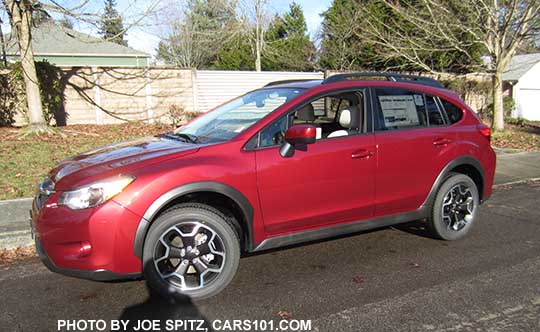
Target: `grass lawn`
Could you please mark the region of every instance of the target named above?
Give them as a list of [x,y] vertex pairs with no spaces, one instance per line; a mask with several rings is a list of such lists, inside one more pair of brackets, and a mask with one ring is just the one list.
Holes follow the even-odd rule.
[[18,138],[19,129],[13,128],[0,128],[0,174],[0,200],[24,197],[31,197],[35,194],[36,186],[57,163],[66,158],[96,147],[131,138],[163,133],[172,129],[171,127],[135,123],[131,124],[111,125],[70,125],[59,129],[65,137],[59,135],[36,137]]
[[[111,125],[71,125],[59,129],[65,137],[58,135],[18,139],[19,130],[15,128],[0,128],[0,171],[2,175],[0,179],[0,200],[24,197],[30,197],[34,195],[36,186],[43,178],[57,163],[66,158],[96,147],[131,138],[162,133],[171,130],[171,127],[136,123],[131,124]],[[507,124],[507,131],[494,134],[492,141],[493,147],[531,151],[540,151],[540,122],[528,122],[520,125],[514,124]]]
[[520,124],[516,123],[512,124],[505,124],[505,132],[498,132],[493,134],[492,139],[492,146],[499,148],[526,151],[540,151],[540,121],[528,121]]

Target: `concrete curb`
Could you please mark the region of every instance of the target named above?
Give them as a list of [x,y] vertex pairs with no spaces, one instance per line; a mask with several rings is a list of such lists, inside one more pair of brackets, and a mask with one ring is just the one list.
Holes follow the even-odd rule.
[[537,178],[531,178],[520,180],[505,183],[497,184],[493,185],[493,189],[497,189],[497,188],[510,185],[514,185],[527,183],[533,181],[540,181],[540,177],[535,177]]
[[32,198],[22,198],[18,199],[15,199],[0,201],[0,249],[11,249],[19,247],[28,246],[33,244],[29,224],[29,212],[32,202]]
[[12,232],[0,233],[0,250],[5,249],[14,249],[20,247],[34,246],[34,242],[31,236],[31,232],[28,228],[28,230],[14,231]]

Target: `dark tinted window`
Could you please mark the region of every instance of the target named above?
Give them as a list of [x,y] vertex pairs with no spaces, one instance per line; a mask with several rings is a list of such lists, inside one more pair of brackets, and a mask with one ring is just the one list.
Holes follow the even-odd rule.
[[378,130],[388,130],[414,128],[427,126],[427,119],[425,102],[423,93],[402,89],[397,89],[375,88],[377,107]]
[[260,136],[259,147],[265,147],[279,145],[283,142],[284,134],[287,129],[289,125],[288,120],[291,117],[287,116],[283,116],[277,121],[271,124],[260,132]]
[[446,123],[444,116],[439,107],[435,98],[436,97],[434,97],[430,95],[426,95],[426,110],[427,108],[429,126],[434,126],[445,125]]
[[441,99],[441,101],[443,105],[449,120],[451,124],[453,124],[457,122],[462,119],[463,113],[463,112],[461,108],[443,99]]

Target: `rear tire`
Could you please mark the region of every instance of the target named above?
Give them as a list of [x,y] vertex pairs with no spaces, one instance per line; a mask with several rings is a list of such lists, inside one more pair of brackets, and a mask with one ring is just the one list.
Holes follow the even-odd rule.
[[438,191],[433,205],[432,214],[428,221],[428,225],[431,232],[434,237],[445,240],[457,240],[466,236],[470,231],[475,221],[479,204],[479,196],[478,189],[474,181],[466,175],[457,173],[453,173],[443,182]]
[[215,208],[204,204],[194,203],[184,203],[175,206],[161,214],[153,223],[146,237],[143,252],[143,267],[144,275],[150,286],[159,293],[166,297],[177,297],[188,296],[193,299],[202,299],[214,296],[223,290],[232,280],[238,267],[240,255],[240,247],[239,238],[232,221]]

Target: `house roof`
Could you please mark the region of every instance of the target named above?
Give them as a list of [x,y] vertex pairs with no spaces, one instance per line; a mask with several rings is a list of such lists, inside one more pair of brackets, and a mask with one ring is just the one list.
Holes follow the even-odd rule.
[[517,81],[527,72],[535,65],[540,62],[540,53],[530,53],[532,54],[515,55],[511,60],[509,65],[503,74],[503,81]]
[[[34,54],[41,56],[63,55],[78,56],[108,56],[117,57],[121,56],[126,57],[150,57],[149,54],[124,46],[76,31],[63,27],[52,22],[46,22],[32,29],[32,43]],[[11,55],[19,54],[19,50],[15,39],[8,35],[6,38],[6,54]]]

